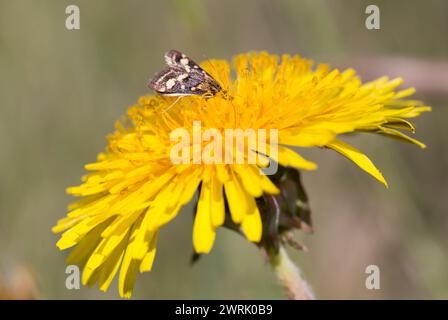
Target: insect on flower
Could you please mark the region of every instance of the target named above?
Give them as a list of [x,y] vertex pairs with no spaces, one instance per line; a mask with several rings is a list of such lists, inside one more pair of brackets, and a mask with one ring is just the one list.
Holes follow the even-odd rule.
[[165,69],[156,74],[154,78],[149,82],[148,87],[154,90],[158,93],[165,96],[177,96],[200,95],[209,98],[214,96],[223,89],[221,85],[209,74],[196,63],[184,54],[175,50],[170,50],[165,54],[165,58],[168,68]]
[[[412,143],[422,148],[426,145],[399,130],[416,131],[410,120],[432,109],[423,103],[408,97],[414,93],[414,89],[399,89],[402,79],[389,80],[386,76],[363,84],[353,69],[340,71],[295,55],[273,55],[266,52],[238,54],[231,62],[216,59],[213,76],[220,80],[219,84],[187,57],[176,51],[165,54],[169,69],[162,71],[149,85],[162,95],[191,96],[178,100],[179,108],[190,108],[173,116],[160,113],[153,107],[158,106],[166,110],[176,99],[151,95],[144,96],[128,110],[126,120],[117,124],[115,132],[107,137],[107,149],[99,154],[96,161],[85,166],[89,173],[83,177],[81,184],[67,189],[68,193],[78,197],[78,201],[69,206],[69,213],[52,228],[54,233],[63,233],[57,244],[60,250],[73,249],[66,260],[69,265],[78,265],[83,268],[82,283],[89,286],[98,283],[100,289],[106,291],[118,273],[119,295],[130,299],[138,272],[151,272],[156,254],[159,231],[181,214],[180,210],[190,202],[197,205],[192,225],[192,242],[196,254],[207,254],[212,250],[219,228],[226,227],[243,234],[249,241],[269,251],[282,253],[284,242],[300,247],[289,238],[289,233],[298,228],[310,231],[312,227],[308,199],[297,171],[315,170],[318,166],[295,152],[297,148],[326,148],[340,153],[387,187],[387,183],[380,171],[364,153],[343,140],[344,134],[359,132],[376,134]],[[170,157],[173,145],[170,135],[174,128],[184,128],[194,135],[191,123],[201,120],[201,135],[207,130],[242,129],[253,128],[257,134],[262,129],[278,129],[278,144],[269,139],[269,149],[258,142],[260,135],[256,134],[257,148],[253,150],[279,163],[279,172],[270,176],[263,174],[264,165],[248,163],[248,149],[233,153],[230,163],[174,163]],[[227,142],[224,138],[221,150],[234,150],[234,140]],[[205,104],[201,95],[208,93],[211,98]],[[238,154],[244,154],[244,163],[238,163]],[[271,150],[270,144],[278,146]]]

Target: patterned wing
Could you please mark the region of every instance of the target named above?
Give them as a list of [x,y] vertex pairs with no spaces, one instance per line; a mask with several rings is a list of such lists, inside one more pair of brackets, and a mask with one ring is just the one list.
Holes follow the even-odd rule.
[[196,74],[191,74],[186,73],[184,69],[180,68],[176,68],[170,67],[159,72],[150,82],[148,86],[160,94],[165,95],[177,96],[184,95],[190,95],[195,94],[200,95],[204,94],[208,92],[203,86],[204,77],[199,76]]
[[186,72],[191,73],[189,72],[199,71],[199,70],[203,71],[201,67],[191,59],[184,54],[176,50],[169,50],[165,55],[165,60],[168,66],[173,67],[177,67],[185,69]]
[[221,87],[218,82],[214,79],[198,65],[184,54],[175,50],[170,50],[165,54],[165,58],[168,68],[160,72],[152,79],[148,85],[150,88],[163,95],[179,96],[184,95],[208,95],[212,96],[221,90]]

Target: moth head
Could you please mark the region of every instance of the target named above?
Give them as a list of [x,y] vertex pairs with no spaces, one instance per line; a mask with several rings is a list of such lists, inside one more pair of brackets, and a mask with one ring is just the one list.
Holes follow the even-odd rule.
[[222,90],[222,88],[220,84],[212,78],[206,78],[204,82],[203,82],[198,85],[198,89],[203,92],[204,92],[202,95],[207,98],[210,98],[214,96]]

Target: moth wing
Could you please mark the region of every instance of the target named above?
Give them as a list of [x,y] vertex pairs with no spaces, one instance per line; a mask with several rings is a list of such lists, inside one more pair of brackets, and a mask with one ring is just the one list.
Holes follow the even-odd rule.
[[176,76],[176,72],[173,68],[168,68],[163,70],[158,73],[152,78],[148,84],[148,87],[158,92],[163,93],[166,89],[166,81]]
[[166,53],[165,54],[165,60],[168,66],[173,67],[178,67],[183,69],[188,72],[190,72],[194,70],[198,70],[202,71],[202,68],[195,62],[187,56],[184,54],[176,50],[171,50]]
[[180,60],[182,56],[182,53],[176,50],[171,50],[167,52],[166,52],[164,56],[167,66],[174,67],[178,65]]
[[206,92],[197,87],[203,82],[204,78],[201,73],[196,71],[188,73],[182,68],[177,67],[170,67],[161,71],[149,82],[148,87],[163,95],[181,95],[202,94]]
[[211,76],[192,60],[184,54],[176,50],[170,50],[165,55],[165,59],[168,67],[157,74],[155,76],[148,85],[150,88],[163,95],[200,95],[212,92],[216,92],[221,89],[220,85]]

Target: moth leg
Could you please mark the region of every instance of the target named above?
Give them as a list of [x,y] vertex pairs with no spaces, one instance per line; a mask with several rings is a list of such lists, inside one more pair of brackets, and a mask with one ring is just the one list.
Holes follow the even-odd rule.
[[183,96],[178,96],[178,97],[169,107],[164,110],[164,112],[166,112],[174,106],[182,97]]

